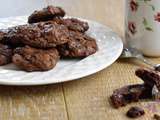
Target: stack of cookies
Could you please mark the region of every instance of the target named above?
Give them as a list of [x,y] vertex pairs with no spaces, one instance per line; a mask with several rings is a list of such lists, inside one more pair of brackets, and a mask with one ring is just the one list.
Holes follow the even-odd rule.
[[74,18],[64,18],[66,12],[60,7],[49,6],[38,11],[34,11],[28,18],[28,24],[24,25],[17,26],[0,31],[0,65],[4,65],[12,62],[21,69],[29,72],[34,71],[46,71],[51,69],[55,67],[56,63],[58,62],[60,58],[83,58],[93,54],[98,50],[97,44],[95,39],[85,34],[89,27],[88,23]]

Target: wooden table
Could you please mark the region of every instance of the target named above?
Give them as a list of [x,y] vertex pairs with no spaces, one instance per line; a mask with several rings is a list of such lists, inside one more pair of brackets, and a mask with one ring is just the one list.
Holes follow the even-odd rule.
[[[100,72],[85,78],[78,80],[59,84],[53,85],[42,86],[32,87],[20,87],[0,86],[0,120],[125,120],[129,119],[125,117],[125,114],[130,105],[121,109],[117,110],[111,107],[108,100],[114,89],[118,88],[124,85],[140,82],[138,78],[135,77],[134,72],[137,67],[136,64],[131,64],[130,62],[118,61],[108,68]],[[61,5],[67,11],[68,15],[71,15],[81,17],[88,19],[95,20],[106,25],[110,27],[122,37],[124,36],[124,25],[123,23],[124,19],[123,4],[123,0],[53,0],[55,5]],[[20,15],[24,13],[23,9],[18,6],[16,6],[20,9],[18,13],[13,10],[9,11],[11,13],[3,14],[7,16],[11,14],[16,15]],[[152,114],[147,114],[143,119],[150,120]],[[34,8],[32,7],[26,10],[26,15]],[[157,63],[160,59],[152,59]],[[145,103],[137,103],[145,106]]]

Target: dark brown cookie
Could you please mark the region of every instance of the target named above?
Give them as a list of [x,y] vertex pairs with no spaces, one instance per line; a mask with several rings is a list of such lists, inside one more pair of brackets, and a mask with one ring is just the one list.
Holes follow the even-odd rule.
[[69,35],[70,40],[65,44],[61,45],[57,47],[59,52],[62,57],[74,57],[72,58],[76,57],[74,58],[78,57],[76,58],[82,57],[86,57],[95,53],[98,49],[98,47],[94,38],[92,38],[87,35],[77,32],[75,32],[71,31]]
[[142,108],[138,107],[131,107],[128,111],[126,115],[130,118],[137,118],[142,116],[146,113],[145,112]]
[[51,21],[58,23],[56,24],[62,24],[68,27],[68,29],[74,31],[83,32],[83,33],[87,31],[89,28],[89,26],[87,22],[82,21],[75,18],[65,18],[67,19],[60,18],[56,18]]
[[8,28],[7,33],[5,33],[1,39],[0,43],[7,45],[9,45],[13,47],[14,48],[18,46],[23,46],[22,42],[20,41],[21,39],[16,38],[18,37],[14,37],[17,31],[18,27],[19,26],[16,27]]
[[12,59],[13,52],[12,48],[6,45],[0,44],[0,65],[5,65],[9,63],[11,63]]
[[29,17],[28,19],[28,23],[37,23],[38,22],[51,20],[55,17],[61,17],[65,16],[65,12],[62,8],[53,6],[47,6],[49,7],[43,8],[43,9],[38,11],[34,11]]
[[160,72],[154,70],[139,68],[141,69],[136,70],[136,72],[135,72],[138,77],[142,79],[147,86],[153,88],[153,87],[155,84],[158,89],[160,92]]
[[133,102],[138,102],[140,98],[141,99],[151,98],[152,94],[151,92],[152,90],[144,85],[139,84],[137,85],[132,85],[123,87],[119,89],[117,89],[115,90],[110,98],[111,98],[111,101],[114,107],[117,108],[124,106],[125,106],[130,103]]
[[3,42],[4,40],[7,44],[11,44],[13,46],[21,46],[21,44],[27,45],[38,48],[46,48],[55,47],[56,45],[60,45],[65,43],[69,41],[69,32],[67,28],[63,25],[54,24],[50,24],[46,22],[39,22],[41,23],[37,23],[28,25],[23,25],[15,27],[9,30],[8,34],[5,36]]
[[26,46],[24,47],[23,47],[15,49],[13,58],[12,59],[13,63],[19,67],[21,69],[29,72],[34,71],[46,71],[51,69],[54,68],[59,59],[59,55],[57,50],[54,48],[46,50],[39,49],[28,47],[30,46]]

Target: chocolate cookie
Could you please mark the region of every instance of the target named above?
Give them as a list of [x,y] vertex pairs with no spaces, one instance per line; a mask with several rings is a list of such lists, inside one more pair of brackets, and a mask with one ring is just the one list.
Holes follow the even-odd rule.
[[138,102],[140,98],[141,99],[151,98],[152,94],[152,89],[149,88],[142,84],[143,85],[139,84],[137,85],[131,85],[123,87],[119,89],[117,89],[115,90],[110,98],[111,98],[111,101],[114,107],[117,108],[124,106],[125,106],[130,103],[133,102]]
[[0,65],[5,65],[11,62],[12,60],[13,51],[12,48],[7,45],[0,44]]
[[56,24],[62,24],[68,27],[68,29],[74,31],[83,32],[83,33],[87,31],[89,28],[89,26],[87,22],[82,21],[75,18],[65,18],[67,19],[59,18],[55,18],[51,21],[58,23]]
[[19,26],[15,27],[9,28],[7,30],[7,33],[3,34],[3,38],[2,36],[1,39],[0,43],[7,45],[13,46],[11,47],[14,48],[18,46],[23,46],[22,42],[20,41],[21,39],[16,38],[18,37],[14,37],[17,31],[18,27]]
[[98,49],[98,47],[94,38],[92,38],[87,35],[77,32],[70,31],[69,36],[70,40],[65,44],[61,45],[57,47],[59,52],[62,57],[86,57],[95,53]]
[[21,69],[29,72],[34,71],[46,71],[51,69],[54,68],[59,59],[59,55],[57,50],[55,48],[43,50],[42,49],[38,49],[27,46],[19,48],[18,48],[14,50],[14,54],[12,59],[13,63],[19,67]]
[[13,46],[20,46],[22,44],[27,45],[38,48],[46,48],[55,47],[56,45],[60,45],[65,43],[69,41],[69,32],[67,28],[64,25],[52,24],[45,22],[39,22],[41,23],[37,23],[28,25],[23,25],[15,27],[10,29],[7,35],[5,36],[3,42],[4,40],[7,44],[11,44]]
[[47,6],[49,7],[43,8],[43,9],[38,11],[34,11],[29,17],[28,19],[28,23],[37,23],[38,22],[51,20],[55,17],[61,17],[65,16],[65,12],[62,8],[53,6]]
[[153,87],[155,84],[157,88],[160,92],[160,72],[153,70],[149,69],[145,69],[141,68],[137,70],[136,71],[136,75],[143,80],[145,84],[149,87],[153,88]]

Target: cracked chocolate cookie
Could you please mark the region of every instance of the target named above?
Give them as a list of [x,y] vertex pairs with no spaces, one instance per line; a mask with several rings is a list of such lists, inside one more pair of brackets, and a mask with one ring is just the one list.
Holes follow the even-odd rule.
[[139,68],[141,69],[137,69],[136,72],[135,72],[138,77],[141,78],[148,87],[153,88],[155,84],[158,90],[160,90],[160,72],[149,69],[147,69]]
[[87,22],[82,21],[75,18],[64,18],[66,19],[60,18],[56,18],[52,20],[52,22],[56,22],[58,24],[62,24],[68,27],[69,30],[76,31],[84,33],[85,32],[89,29],[89,26]]
[[142,84],[137,84],[139,85],[131,85],[123,87],[119,89],[117,89],[114,91],[113,92],[112,96],[110,97],[112,104],[115,108],[119,108],[120,107],[125,106],[130,103],[133,102],[137,102],[141,99],[145,99],[153,97],[152,96],[152,89],[147,87],[146,86]]
[[69,30],[64,25],[52,24],[45,22],[39,22],[41,23],[37,23],[28,25],[23,25],[15,27],[9,29],[9,31],[5,37],[3,39],[4,42],[13,46],[21,46],[22,44],[27,45],[38,48],[46,48],[55,47],[55,46],[63,44],[69,41]]
[[55,17],[61,17],[65,16],[65,12],[62,8],[53,6],[49,6],[45,8],[44,8],[41,10],[35,11],[30,15],[28,19],[28,23],[37,23],[38,22],[51,20]]
[[59,55],[57,50],[55,48],[43,50],[44,49],[38,49],[27,46],[23,47],[21,47],[14,50],[14,54],[12,58],[13,63],[21,69],[29,72],[34,71],[46,71],[51,69],[54,68],[57,63],[59,59]]
[[18,47],[19,46],[23,46],[23,45],[20,40],[22,40],[16,37],[14,37],[17,31],[18,27],[19,26],[16,27],[8,28],[6,33],[2,35],[4,36],[1,37],[1,39],[0,43],[7,45],[9,45],[13,47],[14,48]]
[[86,57],[95,53],[98,49],[98,47],[94,38],[90,37],[87,35],[77,32],[70,31],[69,35],[69,39],[70,39],[67,43],[59,46],[57,48],[59,52],[62,57],[69,57],[73,58]]

